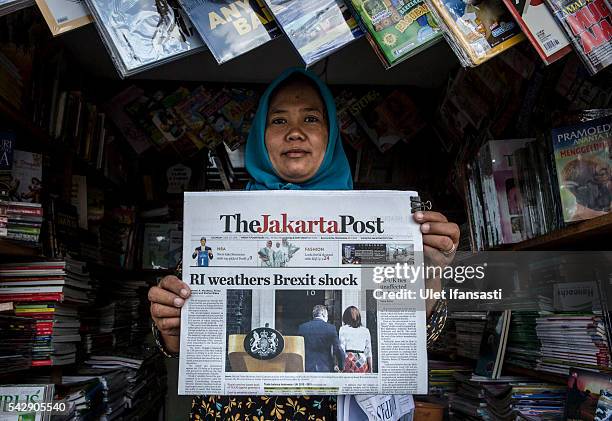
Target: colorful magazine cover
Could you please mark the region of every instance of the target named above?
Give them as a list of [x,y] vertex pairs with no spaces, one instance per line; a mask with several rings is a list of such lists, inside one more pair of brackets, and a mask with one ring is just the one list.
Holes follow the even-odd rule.
[[53,35],[58,35],[91,23],[92,19],[88,9],[82,0],[36,0],[37,5],[43,15],[50,30]]
[[553,129],[552,136],[559,188],[565,222],[570,222],[593,218],[610,212],[612,203],[612,115],[601,118],[573,125]]
[[442,32],[423,0],[412,1],[400,0],[349,0],[365,30],[368,34],[368,38],[383,61],[386,67],[394,65],[426,48],[442,38]]
[[548,5],[572,42],[574,48],[591,75],[598,73],[612,63],[612,7],[607,0],[546,0]]
[[445,30],[445,34],[451,46],[464,66],[476,66],[524,40],[524,35],[509,11],[505,7],[502,0],[427,0],[427,4],[439,23]]
[[570,369],[570,373],[567,384],[568,390],[565,419],[569,421],[579,420],[584,421],[602,420],[607,420],[611,419],[612,413],[612,376],[608,373],[601,373],[578,369]]
[[544,62],[548,65],[556,61],[564,56],[571,51],[571,47],[570,42],[565,34],[546,5],[544,0],[504,0],[505,5],[515,18],[523,31]]
[[359,26],[342,0],[265,0],[275,18],[297,50],[307,66],[311,65],[329,55],[363,35]]
[[280,31],[273,17],[262,0],[239,1],[229,0],[179,0],[187,14],[219,64],[226,62],[263,44],[280,35]]

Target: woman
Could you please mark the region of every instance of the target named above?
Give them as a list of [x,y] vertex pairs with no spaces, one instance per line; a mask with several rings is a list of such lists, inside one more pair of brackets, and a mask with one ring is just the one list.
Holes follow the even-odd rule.
[[369,329],[362,325],[360,312],[358,308],[354,306],[350,306],[345,309],[342,319],[344,325],[340,327],[339,334],[340,345],[346,355],[343,372],[348,373],[372,373],[372,354],[371,337]]
[[[246,167],[252,179],[247,188],[251,190],[310,189],[315,190],[352,190],[352,179],[348,162],[342,146],[333,97],[326,85],[311,73],[303,69],[288,69],[272,83],[261,98],[247,142],[246,153]],[[240,397],[210,397],[195,397],[192,406],[192,419],[211,419],[265,421],[274,419],[294,421],[316,419],[327,421],[335,419],[335,397],[276,397],[262,396]],[[151,313],[156,327],[161,335],[160,344],[167,356],[179,352],[180,315],[181,308],[190,294],[189,286],[173,276],[167,276],[160,281],[159,286],[150,288]],[[414,219],[421,224],[425,252],[434,260],[450,260],[459,239],[459,230],[455,224],[448,223],[443,215],[433,212],[417,212]]]

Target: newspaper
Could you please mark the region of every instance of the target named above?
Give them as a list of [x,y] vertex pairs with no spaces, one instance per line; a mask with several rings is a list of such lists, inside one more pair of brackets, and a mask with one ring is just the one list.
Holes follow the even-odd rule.
[[374,191],[249,191],[184,193],[183,280],[191,286],[192,294],[182,309],[178,392],[182,395],[268,395],[427,394],[426,318],[424,300],[381,300],[374,292],[383,289],[423,289],[423,278],[374,280],[373,273],[383,265],[408,264],[422,266],[422,239],[419,225],[413,221],[410,198],[418,195],[414,192]]
[[345,396],[338,396],[337,411],[337,417],[338,421],[412,421],[415,405],[412,395],[347,395]]

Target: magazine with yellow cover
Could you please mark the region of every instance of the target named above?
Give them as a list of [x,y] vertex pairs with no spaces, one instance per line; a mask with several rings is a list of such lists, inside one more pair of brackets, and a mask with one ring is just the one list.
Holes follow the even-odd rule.
[[451,46],[464,66],[476,66],[515,45],[526,38],[516,22],[501,0],[427,0],[428,5],[440,24],[445,30],[445,35]]

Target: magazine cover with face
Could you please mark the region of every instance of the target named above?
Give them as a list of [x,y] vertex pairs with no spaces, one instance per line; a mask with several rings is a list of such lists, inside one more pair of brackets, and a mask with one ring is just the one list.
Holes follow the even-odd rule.
[[612,201],[611,155],[612,149],[612,115],[574,125],[556,128],[552,132],[552,137],[559,187],[565,222],[569,222],[593,218],[610,212]]

